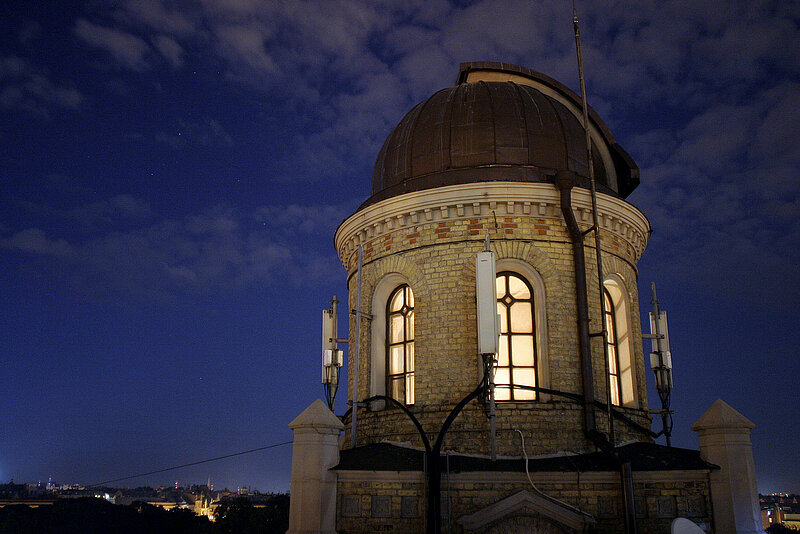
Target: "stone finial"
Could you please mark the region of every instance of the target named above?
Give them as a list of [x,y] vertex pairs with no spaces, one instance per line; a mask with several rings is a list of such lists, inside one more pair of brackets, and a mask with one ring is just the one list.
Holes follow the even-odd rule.
[[335,534],[336,510],[336,473],[330,469],[339,463],[338,436],[345,426],[327,407],[321,400],[317,399],[289,424],[294,434],[292,457],[290,516],[289,534]]
[[712,470],[709,476],[710,480],[715,532],[737,534],[754,534],[762,532],[755,471],[750,436],[750,430],[756,426],[748,419],[719,398],[698,420],[691,428],[698,433],[701,456],[707,461],[718,466],[719,470]]
[[288,425],[290,429],[295,430],[305,428],[316,428],[321,429],[325,428],[334,429],[338,432],[344,429],[343,423],[327,407],[321,399],[317,399],[302,412]]
[[691,427],[693,431],[698,432],[702,430],[721,429],[752,429],[756,425],[721,399],[717,399],[701,417]]

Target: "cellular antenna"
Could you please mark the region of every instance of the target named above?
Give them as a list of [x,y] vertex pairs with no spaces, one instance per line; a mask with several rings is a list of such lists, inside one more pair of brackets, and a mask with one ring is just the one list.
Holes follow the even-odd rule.
[[337,338],[338,312],[338,298],[334,295],[330,303],[330,307],[322,312],[322,382],[328,407],[332,411],[334,410],[335,398],[339,384],[339,371],[342,364],[342,351],[338,348],[337,343],[343,341]]

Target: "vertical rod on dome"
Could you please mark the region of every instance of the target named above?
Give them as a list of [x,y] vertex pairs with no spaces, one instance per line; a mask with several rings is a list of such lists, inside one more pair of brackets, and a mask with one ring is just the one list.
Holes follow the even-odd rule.
[[357,416],[359,404],[358,382],[359,374],[359,353],[361,341],[360,334],[360,328],[362,316],[362,307],[361,303],[362,293],[362,277],[363,255],[362,245],[358,244],[357,286],[355,318],[356,316],[353,376],[352,413],[351,422],[351,440],[352,448],[356,448],[357,424]]
[[599,221],[597,207],[596,183],[593,160],[593,155],[588,116],[588,108],[582,60],[577,10],[573,4],[573,23],[576,45],[577,56],[582,103],[583,121],[587,150],[587,160],[590,183],[591,199],[593,219],[593,229],[595,243],[598,283],[599,289],[600,315],[606,384],[606,396],[609,440],[613,446],[615,441],[612,411],[611,386],[609,370],[609,360],[605,312],[604,285],[604,277],[602,265],[600,236],[599,235]]

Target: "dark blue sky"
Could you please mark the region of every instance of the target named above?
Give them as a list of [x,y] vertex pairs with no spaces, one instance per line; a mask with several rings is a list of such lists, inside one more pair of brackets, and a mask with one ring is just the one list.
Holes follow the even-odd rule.
[[[287,423],[319,395],[319,315],[334,292],[344,297],[344,272],[331,245],[334,228],[368,196],[372,164],[382,141],[407,110],[438,89],[454,84],[459,61],[506,61],[537,69],[575,88],[577,84],[570,1],[330,1],[320,2],[122,0],[78,3],[7,3],[0,7],[0,345],[4,405],[0,413],[0,479],[95,482],[290,440]],[[662,305],[669,312],[675,373],[675,445],[697,447],[691,424],[719,397],[756,423],[753,438],[760,491],[800,491],[797,398],[800,279],[800,156],[797,130],[800,114],[800,4],[793,2],[685,2],[579,2],[589,100],[642,169],[642,184],[629,199],[649,217],[655,232],[640,265],[641,300],[647,312],[650,280],[656,280]],[[252,485],[266,491],[288,489],[290,446],[125,483],[129,485],[211,481],[220,486]]]

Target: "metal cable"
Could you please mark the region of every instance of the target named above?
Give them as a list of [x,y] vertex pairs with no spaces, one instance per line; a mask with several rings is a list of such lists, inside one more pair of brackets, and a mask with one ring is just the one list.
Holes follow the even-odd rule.
[[265,450],[293,443],[293,441],[288,441],[234,453],[180,465],[137,474],[108,480],[86,486],[91,487],[102,486],[111,483],[165,472],[180,469],[186,467],[203,464],[228,458]]

